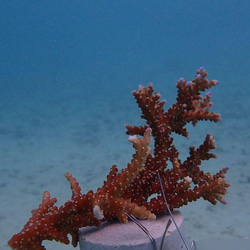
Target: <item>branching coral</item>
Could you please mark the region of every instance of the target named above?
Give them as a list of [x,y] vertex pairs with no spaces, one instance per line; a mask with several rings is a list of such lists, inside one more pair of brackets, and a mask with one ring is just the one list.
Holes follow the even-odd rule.
[[[200,168],[202,161],[217,157],[209,151],[215,148],[215,138],[208,134],[202,144],[197,148],[191,146],[189,155],[185,161],[180,160],[179,153],[174,145],[173,132],[188,137],[188,133],[185,125],[190,122],[195,126],[198,121],[207,120],[216,122],[220,121],[220,115],[209,111],[212,104],[210,91],[203,96],[199,92],[209,89],[213,86],[217,85],[218,81],[210,81],[206,80],[207,73],[204,68],[200,68],[193,81],[187,81],[182,78],[178,80],[177,85],[178,91],[176,101],[166,112],[163,108],[165,103],[158,92],[154,93],[152,83],[147,87],[140,86],[138,91],[134,91],[133,94],[142,112],[142,118],[146,120],[146,126],[134,126],[126,125],[129,140],[135,148],[135,152],[130,163],[119,174],[117,167],[113,165],[102,187],[95,193],[91,190],[86,194],[81,194],[81,189],[75,178],[69,173],[65,174],[72,188],[72,198],[59,208],[55,204],[57,198],[51,198],[49,192],[45,192],[39,208],[32,211],[32,215],[20,233],[13,236],[8,243],[12,249],[43,249],[42,240],[55,240],[69,245],[68,233],[72,236],[72,245],[77,247],[78,237],[78,228],[86,226],[97,225],[106,220],[117,218],[123,223],[127,223],[127,212],[139,218],[156,219],[155,214],[164,212],[166,208],[157,176],[160,172],[165,194],[171,210],[177,208],[202,197],[215,205],[218,201],[225,203],[224,196],[229,185],[224,179],[228,168],[224,168],[216,174],[204,173]],[[154,139],[154,148],[153,153],[150,152],[151,132]],[[155,198],[149,199],[155,193]],[[169,161],[172,166],[168,166]]]

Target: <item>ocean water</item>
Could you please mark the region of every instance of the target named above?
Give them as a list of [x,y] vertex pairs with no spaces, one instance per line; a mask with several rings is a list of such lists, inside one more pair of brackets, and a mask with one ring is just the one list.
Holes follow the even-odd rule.
[[[227,175],[227,180],[231,185],[226,196],[227,205],[218,204],[214,206],[202,199],[180,209],[184,216],[187,240],[242,239],[250,237],[250,99],[250,69],[250,21],[249,16],[250,2],[246,0],[174,1],[125,0],[73,1],[14,1],[0,1],[0,174],[0,249],[8,249],[7,242],[12,235],[20,231],[30,216],[32,209],[37,208],[45,190],[49,190],[52,196],[57,198],[60,206],[71,197],[69,185],[64,176],[66,172],[72,173],[80,183],[83,192],[100,187],[112,164],[117,164],[121,170],[130,161],[133,150],[125,134],[125,124],[137,125],[141,123],[139,110],[131,93],[139,84],[146,85],[153,81],[155,89],[167,100],[166,108],[175,101],[176,92],[175,83],[181,77],[192,80],[198,67],[204,66],[209,73],[209,79],[219,79],[219,85],[212,89],[213,95],[214,111],[221,113],[223,120],[219,123],[199,123],[195,128],[191,128],[190,139],[180,138],[176,140],[179,149],[184,158],[190,144],[198,146],[208,132],[215,136],[217,148],[214,152],[219,158],[203,163],[202,168],[213,173],[225,166],[229,166],[230,170]],[[47,242],[47,249],[72,249],[71,245],[63,246],[59,243]]]

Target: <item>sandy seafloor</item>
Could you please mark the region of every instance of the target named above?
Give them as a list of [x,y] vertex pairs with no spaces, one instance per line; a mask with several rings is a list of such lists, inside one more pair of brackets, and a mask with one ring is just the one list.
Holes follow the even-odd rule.
[[[188,38],[188,34],[178,35],[178,41],[182,38],[188,41],[180,48],[171,41],[167,48],[163,44],[150,48],[155,39],[151,38],[143,42],[145,37],[136,37],[143,46],[136,48],[127,40],[119,43],[124,37],[118,39],[115,50],[106,35],[102,28],[92,31],[92,37],[96,34],[105,40],[106,45],[100,44],[88,45],[86,59],[84,48],[79,45],[72,51],[64,44],[71,43],[65,39],[61,49],[69,49],[68,55],[60,54],[59,60],[56,55],[51,55],[49,46],[42,51],[41,55],[47,52],[47,56],[41,58],[29,50],[25,42],[34,43],[40,38],[33,38],[13,45],[16,51],[23,49],[26,53],[8,56],[11,49],[11,36],[6,35],[4,42],[6,43],[1,72],[0,133],[0,188],[1,192],[0,215],[0,249],[8,249],[7,242],[13,234],[19,232],[31,214],[31,210],[37,207],[41,200],[43,191],[48,190],[52,196],[57,198],[60,206],[71,197],[69,185],[64,176],[66,172],[72,173],[78,180],[84,192],[101,186],[112,165],[117,164],[120,170],[130,161],[133,150],[125,134],[125,124],[137,125],[141,123],[139,110],[130,92],[141,84],[146,85],[152,81],[156,90],[162,94],[162,98],[167,99],[166,108],[173,103],[176,93],[175,83],[180,76],[191,80],[199,66],[204,66],[210,73],[209,78],[219,79],[220,84],[212,90],[213,94],[214,111],[221,113],[222,119],[221,123],[201,122],[194,128],[190,127],[190,140],[176,136],[176,144],[184,160],[190,145],[200,146],[207,132],[215,135],[217,148],[214,152],[219,158],[203,163],[202,169],[215,173],[225,166],[229,166],[230,170],[227,175],[227,180],[231,185],[226,196],[227,205],[218,204],[214,206],[202,199],[181,208],[185,221],[186,235],[188,240],[243,239],[250,237],[250,115],[249,88],[250,70],[249,29],[245,22],[247,4],[233,11],[234,1],[229,8],[217,6],[212,0],[213,7],[224,8],[229,14],[216,21],[225,25],[216,27],[217,37],[208,41],[199,37],[194,41],[192,37]],[[191,34],[197,35],[198,29],[202,36],[209,33],[214,25],[208,20],[201,24],[191,19],[188,24],[193,27]],[[63,247],[60,243],[44,242],[48,249],[72,249],[71,245]],[[60,64],[52,70],[46,68],[47,59],[53,65]],[[4,21],[9,24],[11,32],[15,32],[15,23]],[[74,36],[79,30],[73,30],[70,34],[73,41],[79,39]],[[148,32],[159,26],[155,19]],[[202,25],[212,25],[206,32],[201,30]],[[235,24],[230,22],[235,14],[239,23]],[[121,25],[110,29],[130,29]],[[141,22],[147,13],[141,14],[142,18],[133,22]],[[90,6],[92,11],[101,11],[94,6]],[[228,21],[232,29],[224,28]],[[140,32],[147,32],[142,24]],[[174,32],[169,28],[170,36],[174,36]],[[28,13],[32,13],[32,8],[37,9],[32,5]],[[19,11],[17,6],[12,12]],[[204,41],[204,46],[197,46]],[[130,47],[126,53],[126,45]],[[104,14],[103,22],[107,21]],[[5,6],[7,12],[10,6]],[[52,50],[58,50],[55,45]]]

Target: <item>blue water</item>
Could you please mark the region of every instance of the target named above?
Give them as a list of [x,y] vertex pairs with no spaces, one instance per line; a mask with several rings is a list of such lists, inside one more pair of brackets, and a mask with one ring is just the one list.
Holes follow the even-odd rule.
[[[204,164],[207,171],[215,172],[224,166],[230,166],[227,180],[232,185],[226,198],[229,203],[225,206],[219,204],[215,207],[203,201],[195,202],[181,209],[185,219],[187,238],[198,240],[220,238],[250,238],[250,196],[249,192],[250,184],[250,117],[249,113],[250,45],[250,36],[249,1],[218,0],[202,1],[129,1],[63,1],[0,1],[0,167],[1,171],[0,182],[1,198],[0,213],[0,249],[8,249],[6,242],[12,235],[20,230],[30,215],[30,211],[38,206],[44,190],[49,190],[52,196],[57,197],[59,206],[70,198],[70,190],[63,173],[69,171],[79,180],[83,192],[96,188],[101,185],[112,164],[117,164],[120,168],[125,167],[133,152],[125,134],[124,124],[140,124],[139,112],[131,93],[139,84],[146,85],[151,82],[167,101],[167,105],[174,103],[176,92],[175,83],[181,77],[191,80],[200,66],[204,66],[209,73],[209,78],[218,79],[220,83],[213,91],[214,110],[222,114],[222,121],[218,124],[202,124],[193,130],[190,141],[183,139],[180,144],[180,150],[185,152],[192,143],[199,145],[208,131],[216,137],[218,159]],[[62,249],[61,244],[48,244],[48,249]],[[64,249],[71,249],[70,245]]]

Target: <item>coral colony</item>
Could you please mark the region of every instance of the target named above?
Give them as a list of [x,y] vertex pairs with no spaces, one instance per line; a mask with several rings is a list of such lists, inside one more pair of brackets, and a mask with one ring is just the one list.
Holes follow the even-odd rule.
[[[230,185],[226,182],[225,177],[228,167],[224,168],[214,175],[203,172],[200,168],[201,162],[217,156],[209,151],[215,148],[215,139],[210,134],[206,135],[203,143],[197,148],[190,146],[189,155],[184,161],[180,160],[178,152],[174,144],[173,132],[188,138],[188,133],[185,125],[190,122],[194,127],[198,121],[202,120],[218,122],[221,118],[219,114],[210,112],[209,109],[212,105],[210,91],[203,96],[199,93],[219,84],[216,80],[207,81],[207,71],[203,67],[199,68],[193,81],[187,81],[182,78],[179,79],[176,86],[178,90],[176,101],[166,112],[163,108],[166,100],[160,100],[161,96],[158,92],[154,92],[152,83],[147,87],[139,86],[139,90],[132,92],[142,113],[142,117],[147,123],[143,126],[134,126],[126,125],[127,133],[130,141],[135,149],[131,162],[119,173],[116,165],[112,166],[102,187],[95,192],[91,191],[82,195],[78,182],[69,172],[64,175],[70,183],[72,192],[71,200],[67,201],[63,206],[59,207],[55,205],[57,198],[51,198],[49,191],[45,191],[41,203],[37,209],[32,210],[32,215],[20,233],[14,235],[7,244],[13,249],[46,249],[42,245],[42,240],[53,240],[69,245],[68,233],[72,236],[72,244],[75,248],[78,243],[78,228],[88,226],[99,225],[104,221],[118,218],[123,224],[128,221],[127,213],[141,219],[155,220],[157,214],[167,211],[157,174],[161,176],[164,191],[170,209],[178,208],[202,197],[215,205],[218,201],[224,204],[227,203],[223,197]],[[151,137],[154,141],[153,153],[150,150]]]

